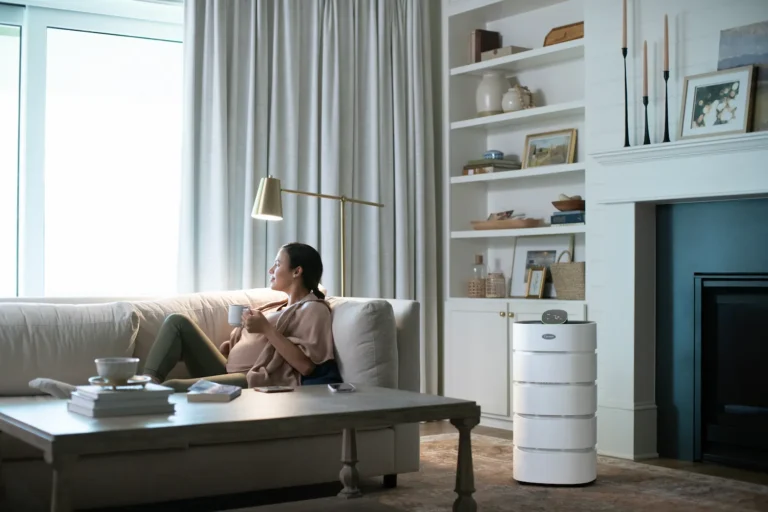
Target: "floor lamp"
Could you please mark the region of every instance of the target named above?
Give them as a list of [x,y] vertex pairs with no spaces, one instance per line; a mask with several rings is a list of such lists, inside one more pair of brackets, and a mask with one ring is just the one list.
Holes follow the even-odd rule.
[[293,190],[282,188],[280,180],[270,176],[261,179],[251,215],[254,218],[273,221],[282,220],[282,192],[326,199],[333,199],[340,202],[341,261],[341,297],[344,297],[346,292],[345,283],[346,253],[345,212],[346,202],[382,208],[384,204],[355,199],[341,196]]

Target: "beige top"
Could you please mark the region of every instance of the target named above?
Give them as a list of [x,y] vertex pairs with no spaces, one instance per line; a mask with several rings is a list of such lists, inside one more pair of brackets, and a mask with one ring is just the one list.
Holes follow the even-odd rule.
[[[287,301],[269,303],[260,309],[277,331],[299,347],[316,366],[334,358],[334,349],[330,306],[325,302],[311,293],[291,306],[287,306]],[[243,331],[239,339],[232,345],[228,340],[220,346],[221,352],[228,357],[227,364],[227,373],[245,373],[249,386],[285,385],[296,386],[300,384],[300,375],[274,348],[265,335]]]

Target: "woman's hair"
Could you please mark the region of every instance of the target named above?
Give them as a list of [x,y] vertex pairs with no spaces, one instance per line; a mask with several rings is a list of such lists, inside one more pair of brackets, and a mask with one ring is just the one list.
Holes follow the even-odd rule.
[[323,272],[323,265],[321,257],[317,250],[310,246],[302,243],[295,242],[284,245],[282,248],[288,256],[291,269],[301,266],[303,271],[301,275],[304,286],[312,292],[320,299],[325,299],[325,294],[319,289],[319,285]]

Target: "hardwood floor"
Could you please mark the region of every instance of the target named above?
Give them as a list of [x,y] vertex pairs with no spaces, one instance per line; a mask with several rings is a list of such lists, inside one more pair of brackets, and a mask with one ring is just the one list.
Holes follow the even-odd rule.
[[[705,462],[693,462],[670,459],[661,458],[636,462],[640,463],[664,467],[725,478],[740,481],[759,484],[768,486],[768,473],[764,473],[746,470]],[[455,433],[456,429],[447,421],[440,422],[422,423],[420,430],[422,436],[434,435],[446,433]],[[513,439],[512,431],[481,426],[474,428],[472,433],[505,439]]]

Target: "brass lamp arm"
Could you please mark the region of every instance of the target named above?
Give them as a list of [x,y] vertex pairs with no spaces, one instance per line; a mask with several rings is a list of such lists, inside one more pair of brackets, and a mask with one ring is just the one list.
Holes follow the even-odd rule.
[[350,198],[344,196],[340,196],[327,194],[317,193],[295,190],[281,188],[282,192],[290,193],[300,195],[322,198],[329,199],[339,200],[345,202],[360,204],[378,207],[384,207],[384,205],[380,203],[373,202]]

